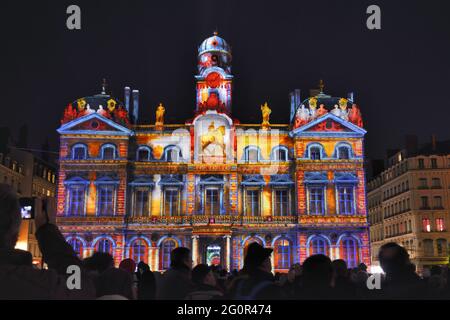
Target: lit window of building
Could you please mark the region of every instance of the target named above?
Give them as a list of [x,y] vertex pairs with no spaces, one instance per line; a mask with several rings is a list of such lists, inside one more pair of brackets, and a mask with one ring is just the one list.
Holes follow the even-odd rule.
[[285,239],[282,239],[278,240],[275,246],[276,250],[275,255],[276,253],[276,259],[277,263],[276,268],[279,269],[288,269],[290,268],[291,260],[291,255],[289,241]]
[[289,215],[289,193],[288,189],[276,189],[272,192],[274,192],[274,215],[277,216],[285,216]]
[[179,189],[177,188],[166,188],[164,191],[164,215],[167,216],[178,216],[179,214]]
[[172,250],[176,248],[176,242],[172,239],[167,239],[169,240],[165,240],[162,244],[162,270],[166,270],[170,268],[171,260],[171,254]]
[[339,186],[337,189],[338,193],[339,209],[339,213],[343,215],[350,215],[354,214],[354,195],[353,187],[349,186]]
[[247,187],[245,197],[246,195],[246,214],[249,216],[259,216],[260,214],[260,190],[258,189],[254,189],[248,188]]
[[437,218],[436,221],[436,230],[440,232],[445,231],[445,227],[444,220],[443,218]]
[[107,239],[101,239],[97,241],[96,246],[95,248],[97,252],[102,252],[106,253],[113,254],[113,244],[111,240]]
[[325,205],[324,200],[325,202],[324,193],[324,188],[322,187],[311,187],[308,189],[309,195],[309,213],[312,215],[323,215],[325,212]]
[[431,232],[431,226],[430,219],[428,218],[424,218],[422,219],[422,223],[423,229],[421,229],[425,232]]
[[102,184],[97,187],[98,198],[97,209],[97,214],[100,216],[113,215],[114,213],[115,201],[115,186],[113,185]]

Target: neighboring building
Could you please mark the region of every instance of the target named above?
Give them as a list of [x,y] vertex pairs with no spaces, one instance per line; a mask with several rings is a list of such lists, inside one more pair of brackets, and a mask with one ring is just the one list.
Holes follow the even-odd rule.
[[179,245],[191,248],[194,262],[220,265],[228,270],[242,268],[246,247],[253,241],[274,249],[273,266],[276,271],[287,271],[293,263],[303,262],[310,254],[321,253],[346,260],[351,268],[362,262],[369,264],[370,260],[365,188],[363,141],[366,132],[362,127],[361,113],[350,95],[348,99],[325,95],[322,87],[316,96],[301,101],[299,89],[291,94],[290,124],[269,124],[270,109],[267,103],[261,106],[262,124],[242,124],[231,116],[232,96],[231,51],[227,43],[215,34],[200,45],[198,54],[197,97],[194,117],[183,124],[164,124],[164,106],[157,106],[155,125],[138,124],[139,92],[125,87],[125,104],[107,94],[104,87],[101,94],[75,100],[66,108],[60,129],[60,161],[57,203],[58,224],[67,240],[80,255],[86,257],[94,251],[105,251],[113,254],[116,264],[125,258],[148,262],[152,270],[164,270],[169,267],[171,250]]
[[[0,154],[0,181],[10,185],[17,193],[19,197],[55,197],[56,191],[56,173],[55,166],[42,160],[30,152],[25,151],[9,146],[1,149],[9,151]],[[21,249],[31,251],[34,263],[40,264],[42,257],[36,240],[34,235],[35,231],[34,220],[23,220],[20,231],[17,247]]]
[[411,149],[408,145],[405,149],[399,150],[388,159],[388,168],[377,177],[368,183],[368,204],[371,241],[372,263],[378,265],[378,253],[380,246],[388,242],[395,242],[405,247],[408,251],[413,262],[421,272],[424,267],[435,265],[445,265],[449,263],[448,246],[450,239],[449,227],[450,193],[450,141],[436,142],[433,137],[433,142],[422,147]]

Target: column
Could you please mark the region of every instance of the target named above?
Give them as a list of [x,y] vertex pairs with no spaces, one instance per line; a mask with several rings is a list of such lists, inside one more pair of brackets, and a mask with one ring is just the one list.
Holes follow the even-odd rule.
[[159,271],[159,248],[157,247],[150,247],[149,250],[149,265],[152,271]]
[[225,263],[226,269],[229,273],[231,270],[231,235],[225,235],[224,237],[226,246],[225,247]]
[[272,251],[271,256],[271,271],[274,275],[275,273],[275,260],[274,262],[275,258],[274,251]]
[[193,235],[192,238],[192,256],[193,266],[191,267],[195,267],[199,262],[198,261],[198,242],[199,236],[197,235]]

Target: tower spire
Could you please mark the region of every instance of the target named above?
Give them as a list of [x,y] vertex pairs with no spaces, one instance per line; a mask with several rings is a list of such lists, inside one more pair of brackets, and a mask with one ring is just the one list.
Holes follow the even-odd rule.
[[323,93],[324,91],[325,84],[324,83],[323,79],[320,79],[319,84],[320,93]]
[[106,94],[107,83],[106,78],[103,78],[102,83],[102,90],[101,94]]

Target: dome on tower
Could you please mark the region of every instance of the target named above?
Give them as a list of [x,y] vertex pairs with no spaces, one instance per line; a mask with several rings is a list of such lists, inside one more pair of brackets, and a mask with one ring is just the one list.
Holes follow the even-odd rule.
[[217,32],[214,32],[213,36],[210,37],[204,40],[201,44],[198,49],[198,53],[199,55],[203,54],[207,52],[219,52],[227,54],[231,54],[231,49],[227,42],[223,39],[224,38],[219,37]]

